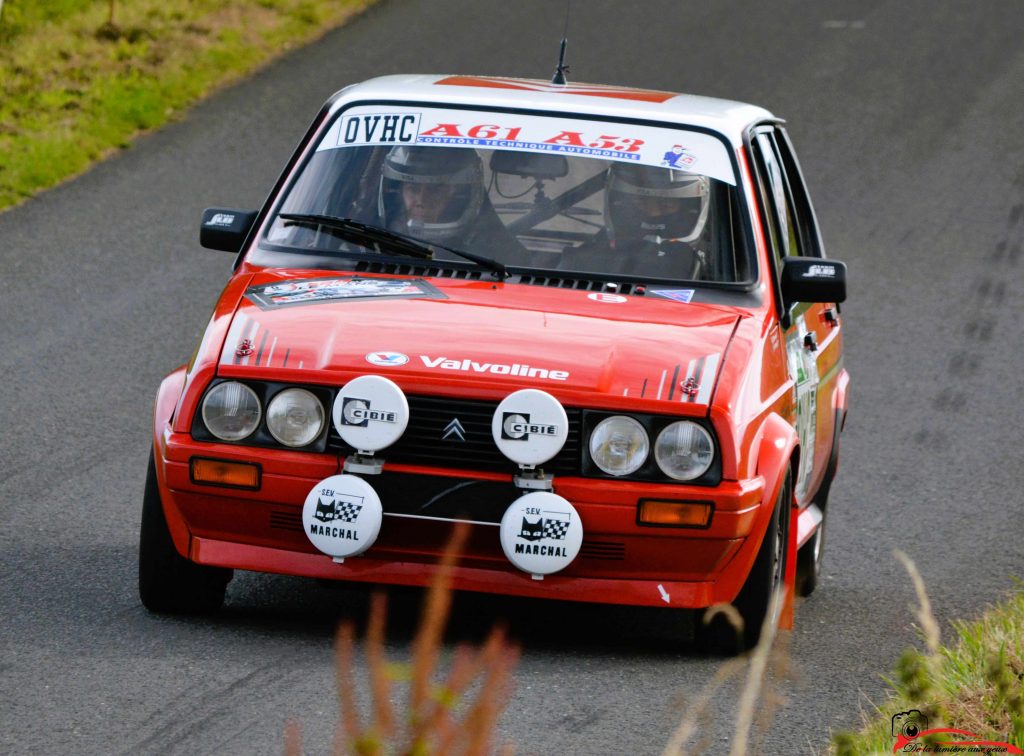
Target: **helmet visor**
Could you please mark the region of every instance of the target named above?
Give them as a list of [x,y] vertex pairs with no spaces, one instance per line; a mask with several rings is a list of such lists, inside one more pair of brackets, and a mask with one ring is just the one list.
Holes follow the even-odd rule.
[[398,147],[386,158],[381,181],[380,201],[382,214],[390,229],[421,238],[440,241],[454,237],[475,218],[482,200],[483,177],[479,159],[473,151],[459,149]]
[[644,167],[624,166],[619,170],[613,169],[609,178],[606,197],[609,232],[618,243],[646,240],[658,243],[665,241],[689,242],[699,238],[705,226],[709,202],[708,182],[705,177],[672,170]]

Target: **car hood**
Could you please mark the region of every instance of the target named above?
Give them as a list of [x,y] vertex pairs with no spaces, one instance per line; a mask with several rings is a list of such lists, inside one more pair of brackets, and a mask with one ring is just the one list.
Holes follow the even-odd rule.
[[665,296],[629,296],[518,284],[379,276],[371,277],[309,271],[257,272],[240,300],[221,352],[219,370],[222,375],[340,385],[356,375],[374,373],[391,378],[408,392],[475,388],[469,393],[503,395],[521,388],[536,388],[578,397],[600,407],[599,397],[690,404],[694,410],[709,404],[725,352],[741,313],[731,308],[673,300]]

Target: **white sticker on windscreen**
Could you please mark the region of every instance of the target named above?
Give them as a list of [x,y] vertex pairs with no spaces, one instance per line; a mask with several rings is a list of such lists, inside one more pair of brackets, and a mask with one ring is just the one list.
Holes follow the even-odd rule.
[[587,157],[675,169],[708,176],[733,185],[737,182],[726,145],[716,136],[679,127],[675,128],[550,116],[437,108],[407,109],[382,106],[358,106],[347,110],[334,121],[317,146],[318,151],[354,146],[395,146],[404,145],[475,148]]

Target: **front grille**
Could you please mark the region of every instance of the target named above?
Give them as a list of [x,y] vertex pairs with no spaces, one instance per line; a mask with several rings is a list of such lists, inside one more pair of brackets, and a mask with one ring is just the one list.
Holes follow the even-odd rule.
[[[389,462],[437,467],[497,472],[515,472],[517,467],[498,450],[491,433],[491,422],[498,403],[437,397],[409,396],[410,418],[405,434],[393,445],[378,454]],[[581,467],[581,437],[582,413],[580,409],[566,408],[569,424],[568,439],[557,457],[541,466],[549,474],[578,475]],[[335,453],[346,455],[355,451],[343,442],[332,424],[327,447]],[[458,420],[465,440],[459,440],[457,432],[447,432],[454,420]]]
[[287,530],[297,532],[304,532],[302,518],[301,510],[274,510],[270,512],[270,527],[276,529]]
[[595,541],[584,539],[579,554],[582,557],[592,559],[603,560],[620,561],[625,558],[625,544],[621,542]]

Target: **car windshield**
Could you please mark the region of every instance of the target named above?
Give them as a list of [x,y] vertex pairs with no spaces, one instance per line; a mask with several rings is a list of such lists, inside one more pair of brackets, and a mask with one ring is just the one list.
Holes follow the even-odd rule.
[[733,283],[751,281],[751,266],[741,230],[733,164],[722,140],[697,130],[549,116],[425,108],[361,106],[340,113],[322,133],[316,147],[278,202],[260,245],[280,265],[279,252],[302,253],[325,267],[338,267],[340,259],[393,254],[397,251],[355,237],[348,226],[339,232],[338,221],[355,221],[427,244],[434,260],[464,261],[450,249],[490,258],[512,271],[525,269],[640,279],[663,279]]

